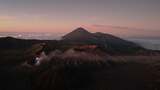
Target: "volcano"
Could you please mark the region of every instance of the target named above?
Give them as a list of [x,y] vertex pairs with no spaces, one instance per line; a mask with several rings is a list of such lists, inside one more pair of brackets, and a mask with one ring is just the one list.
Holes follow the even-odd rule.
[[110,34],[100,32],[92,33],[85,29],[81,27],[79,28],[78,28],[69,33],[62,37],[62,40],[66,42],[76,43],[77,45],[77,43],[94,44],[99,46],[103,48],[103,49],[108,51],[109,50],[111,52],[124,52],[128,53],[129,52],[133,52],[139,50],[144,50],[144,48],[135,43],[123,39]]

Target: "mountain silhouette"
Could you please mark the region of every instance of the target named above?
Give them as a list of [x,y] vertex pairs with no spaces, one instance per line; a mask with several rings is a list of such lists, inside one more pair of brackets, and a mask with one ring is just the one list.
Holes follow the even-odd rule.
[[89,32],[85,29],[81,27],[79,28],[78,28],[69,33],[62,37],[64,39],[62,40],[73,41],[83,41],[81,42],[85,41],[89,41],[95,39],[94,35],[93,34]]
[[111,52],[124,52],[128,53],[129,52],[133,52],[139,50],[143,50],[143,48],[135,43],[128,41],[112,35],[110,34],[103,33],[99,32],[95,33],[92,33],[83,28],[79,27],[81,28],[78,28],[69,33],[64,36],[63,36],[62,40],[67,42],[76,43],[76,44],[79,43],[94,44],[95,44],[103,48],[103,49],[108,51],[109,50]]

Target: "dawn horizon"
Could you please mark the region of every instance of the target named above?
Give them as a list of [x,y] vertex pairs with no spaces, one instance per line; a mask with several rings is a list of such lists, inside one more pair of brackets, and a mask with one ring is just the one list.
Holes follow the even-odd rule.
[[82,0],[80,1],[70,0],[28,0],[1,0],[0,3],[0,32],[43,32],[62,33],[66,33],[71,31],[78,27],[83,27],[87,29],[92,32],[102,32],[109,33],[117,35],[126,36],[145,36],[143,37],[149,36],[147,37],[159,36],[160,32],[160,25],[159,27],[160,20],[160,16],[159,18],[160,13],[159,8],[160,10],[160,1],[156,0],[151,0],[153,1],[147,0],[120,0],[122,1],[114,0]]

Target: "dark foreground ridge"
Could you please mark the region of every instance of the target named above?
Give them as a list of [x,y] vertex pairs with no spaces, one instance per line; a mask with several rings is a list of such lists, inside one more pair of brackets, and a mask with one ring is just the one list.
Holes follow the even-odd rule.
[[2,64],[6,65],[4,66],[1,65],[0,85],[1,83],[0,89],[3,90],[12,90],[10,89],[19,90],[153,90],[157,89],[158,90],[160,89],[159,85],[160,85],[159,81],[160,79],[159,72],[158,68],[160,68],[159,60],[159,56],[150,57],[146,56],[124,56],[120,57],[116,56],[107,56],[103,57],[99,55],[94,54],[90,52],[84,52],[74,51],[70,50],[65,52],[61,52],[56,50],[57,51],[54,51],[45,58],[39,65],[27,63],[28,59],[22,57],[18,58],[12,55],[12,59],[6,59],[9,60]]

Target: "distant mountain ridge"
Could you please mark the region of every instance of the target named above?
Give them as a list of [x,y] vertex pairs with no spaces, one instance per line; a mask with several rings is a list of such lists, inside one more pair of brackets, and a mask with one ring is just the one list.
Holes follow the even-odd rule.
[[113,35],[99,32],[95,33],[92,33],[81,27],[76,29],[62,37],[62,40],[43,40],[19,39],[14,38],[10,37],[0,38],[0,49],[6,50],[7,49],[24,49],[29,47],[33,45],[34,44],[42,43],[46,43],[49,47],[46,48],[50,50],[55,49],[60,49],[65,50],[71,48],[75,47],[73,46],[86,45],[95,45],[99,48],[98,49],[102,50],[102,51],[107,53],[114,54],[116,53],[117,55],[124,54],[134,54],[138,52],[146,52],[147,49],[144,49],[144,48],[140,46],[135,43],[125,40],[122,39],[118,37],[114,36]]
[[64,36],[63,36],[62,40],[68,42],[82,43],[86,43],[95,44],[100,46],[107,50],[109,50],[115,52],[127,52],[125,53],[132,51],[130,52],[134,51],[141,50],[145,49],[140,46],[132,42],[124,40],[118,37],[112,35],[99,32],[95,33],[91,33],[89,32],[85,29],[80,27],[81,28],[78,28],[69,33]]

